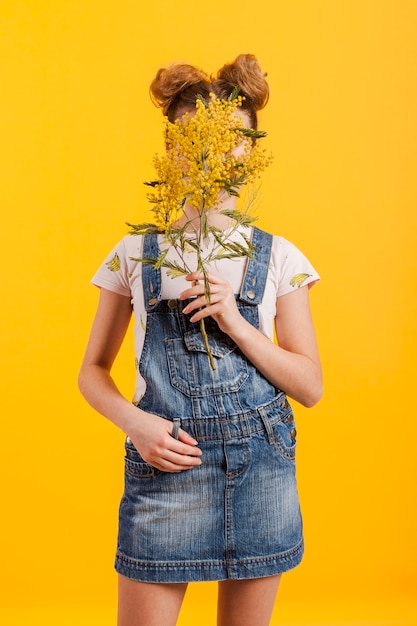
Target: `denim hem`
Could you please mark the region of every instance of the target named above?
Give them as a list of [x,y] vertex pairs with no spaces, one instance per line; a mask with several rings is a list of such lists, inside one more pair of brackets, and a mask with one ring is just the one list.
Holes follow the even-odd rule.
[[130,579],[141,582],[170,583],[209,581],[218,581],[232,579],[250,579],[267,577],[283,573],[294,568],[301,562],[304,550],[304,544],[302,539],[295,547],[282,553],[274,555],[233,560],[225,560],[153,562],[141,561],[128,557],[118,552],[115,561],[115,568],[118,573]]

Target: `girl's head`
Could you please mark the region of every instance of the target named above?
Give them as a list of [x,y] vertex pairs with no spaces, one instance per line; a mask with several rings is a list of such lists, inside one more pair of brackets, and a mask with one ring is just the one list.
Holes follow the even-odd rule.
[[232,63],[224,65],[218,72],[216,76],[210,76],[194,66],[186,64],[175,64],[159,70],[150,87],[150,92],[153,102],[162,109],[163,114],[167,116],[170,122],[173,122],[184,114],[195,109],[196,100],[199,95],[208,100],[211,92],[218,98],[227,100],[235,88],[239,86],[239,94],[244,97],[240,110],[247,114],[250,126],[253,130],[257,130],[257,111],[261,109],[266,105],[269,95],[269,89],[266,79],[255,56],[250,54],[241,54]]

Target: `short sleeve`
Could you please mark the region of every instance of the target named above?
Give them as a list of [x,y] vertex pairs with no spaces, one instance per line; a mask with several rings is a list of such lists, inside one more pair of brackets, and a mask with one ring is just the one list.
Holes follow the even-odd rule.
[[125,296],[131,296],[131,290],[129,282],[129,260],[126,251],[124,240],[121,240],[107,256],[90,282],[95,285]]
[[284,238],[280,237],[274,237],[274,239],[271,256],[271,260],[275,276],[277,297],[285,295],[303,286],[312,286],[321,278],[310,262],[296,246]]

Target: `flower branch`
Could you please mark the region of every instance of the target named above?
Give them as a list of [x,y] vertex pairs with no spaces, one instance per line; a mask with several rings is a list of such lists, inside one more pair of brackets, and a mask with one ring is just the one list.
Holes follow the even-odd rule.
[[[155,221],[135,225],[129,224],[131,235],[162,234],[167,245],[156,259],[140,258],[132,259],[139,262],[151,263],[155,269],[166,268],[168,275],[173,278],[197,271],[203,274],[206,302],[210,304],[210,286],[208,278],[208,269],[212,263],[226,258],[231,259],[253,255],[254,250],[249,237],[244,234],[244,229],[249,227],[256,219],[250,214],[256,193],[252,193],[244,208],[222,209],[223,200],[228,197],[240,198],[240,191],[246,185],[255,183],[272,158],[255,140],[266,136],[264,132],[242,127],[242,117],[239,111],[243,101],[237,87],[227,100],[211,98],[208,102],[198,96],[194,116],[187,113],[181,118],[172,123],[165,119],[165,133],[166,153],[162,156],[156,155],[153,160],[157,179],[144,183],[151,188],[147,195]],[[210,224],[209,213],[214,211],[230,219],[230,228],[223,230]],[[211,367],[215,370],[215,363],[209,347],[209,340],[203,318],[200,325]],[[186,261],[186,254],[194,251],[196,267],[190,268]],[[237,242],[233,236],[238,230],[242,243]],[[175,252],[179,261],[169,258],[171,251]],[[182,216],[182,226],[177,225]]]

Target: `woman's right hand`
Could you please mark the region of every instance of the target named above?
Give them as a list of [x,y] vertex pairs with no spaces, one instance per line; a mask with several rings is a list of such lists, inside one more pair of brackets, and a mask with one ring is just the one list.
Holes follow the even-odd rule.
[[172,436],[173,425],[171,421],[150,413],[145,412],[139,409],[140,413],[135,426],[135,432],[128,433],[129,438],[145,462],[164,472],[176,473],[190,469],[202,463],[200,457],[202,453],[201,449],[197,447],[197,441],[180,428],[178,432],[178,440]]

